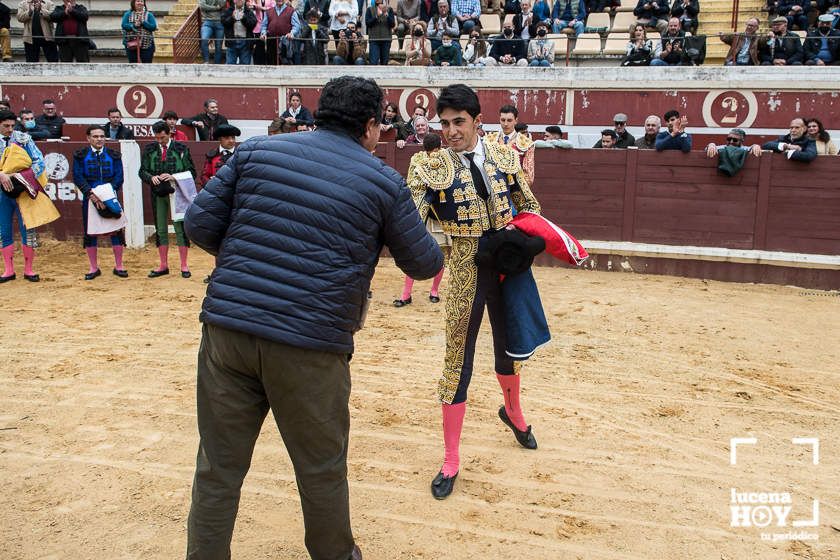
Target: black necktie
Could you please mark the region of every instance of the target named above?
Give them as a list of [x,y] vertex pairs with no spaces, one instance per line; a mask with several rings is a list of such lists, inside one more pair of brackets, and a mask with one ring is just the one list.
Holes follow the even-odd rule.
[[486,201],[488,198],[489,194],[482,175],[478,167],[474,162],[475,152],[467,152],[463,154],[470,161],[470,171],[477,194]]

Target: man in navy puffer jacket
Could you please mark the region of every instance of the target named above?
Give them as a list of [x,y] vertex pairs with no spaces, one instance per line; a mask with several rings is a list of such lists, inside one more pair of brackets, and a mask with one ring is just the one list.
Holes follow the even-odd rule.
[[321,93],[314,132],[254,138],[243,143],[196,198],[184,221],[190,240],[218,257],[199,319],[205,324],[198,358],[197,405],[200,440],[188,528],[188,559],[227,559],[242,484],[264,418],[271,409],[293,464],[301,498],[307,548],[313,560],[343,560],[361,558],[350,528],[346,458],[349,432],[350,355],[353,351],[353,334],[362,327],[370,282],[383,245],[387,245],[398,266],[411,278],[431,279],[443,266],[442,253],[422,223],[402,176],[371,154],[379,138],[383,93],[373,80],[346,76],[330,81]]

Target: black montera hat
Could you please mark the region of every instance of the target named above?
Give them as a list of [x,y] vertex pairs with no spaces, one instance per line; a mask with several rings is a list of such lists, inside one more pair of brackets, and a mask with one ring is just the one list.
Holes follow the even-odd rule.
[[228,136],[232,136],[236,137],[241,135],[241,131],[236,127],[228,124],[224,124],[217,127],[214,132],[214,139],[217,140],[223,137]]

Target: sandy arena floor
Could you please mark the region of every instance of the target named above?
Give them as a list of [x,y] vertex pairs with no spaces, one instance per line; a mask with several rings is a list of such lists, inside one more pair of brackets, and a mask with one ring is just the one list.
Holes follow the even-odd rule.
[[[521,449],[495,415],[502,398],[492,372],[487,323],[482,332],[462,445],[462,469],[453,497],[442,503],[431,498],[429,484],[443,457],[435,384],[442,365],[443,305],[427,302],[428,281],[416,284],[413,306],[397,310],[390,305],[402,287],[401,273],[385,258],[373,279],[374,303],[352,363],[350,478],[355,534],[367,560],[510,558],[518,560],[589,559],[840,559],[840,296],[788,287],[731,284],[679,278],[551,269],[535,271],[554,338],[523,370],[523,404],[541,447],[535,453]],[[4,559],[167,559],[182,558],[197,435],[194,407],[195,359],[200,333],[197,317],[212,259],[193,250],[193,279],[144,277],[155,261],[154,248],[126,253],[130,279],[112,277],[110,249],[100,251],[104,277],[85,283],[86,259],[79,245],[46,241],[39,255],[40,286],[19,280],[0,287],[5,352],[0,393],[0,475],[4,483],[0,524],[0,556]],[[306,559],[294,474],[274,425],[267,422],[246,481],[233,546],[234,559]],[[730,527],[731,488],[744,492],[789,492],[793,503],[787,527]],[[760,535],[806,530],[819,540],[762,541]],[[729,465],[731,437],[757,437],[757,445],[739,447],[738,465]],[[820,464],[812,465],[811,446],[791,444],[793,437],[820,437]],[[819,527],[792,528],[792,519],[810,519],[813,499],[819,500]]]

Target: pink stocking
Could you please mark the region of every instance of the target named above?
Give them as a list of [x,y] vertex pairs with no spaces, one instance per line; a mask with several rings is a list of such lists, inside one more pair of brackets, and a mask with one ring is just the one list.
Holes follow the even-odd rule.
[[160,245],[158,248],[159,254],[160,264],[156,271],[160,272],[161,271],[169,268],[168,261],[168,245]]
[[12,276],[15,272],[13,259],[14,253],[14,245],[12,244],[2,248],[3,259],[4,263],[4,268],[3,277],[7,277]]
[[438,274],[434,278],[432,286],[430,293],[431,296],[438,296],[438,291],[444,272],[445,268],[443,266]]
[[115,265],[116,270],[120,271],[124,271],[123,258],[124,246],[120,245],[114,245],[112,248],[114,253]]
[[497,373],[497,379],[503,391],[505,407],[508,417],[514,425],[521,431],[526,431],[527,427],[520,404],[520,376],[515,374],[511,375],[502,375]]
[[445,454],[444,463],[441,471],[445,477],[451,477],[458,473],[460,460],[459,453],[460,440],[465,414],[466,402],[455,404],[442,404],[443,428],[444,434]]
[[97,247],[87,247],[86,250],[89,260],[89,273],[94,273],[98,270],[97,253]]
[[28,276],[34,275],[34,271],[33,267],[35,254],[34,248],[23,244],[22,248],[22,252],[24,256],[24,274]]
[[403,292],[401,298],[404,301],[408,300],[411,296],[414,280],[408,276],[406,276],[404,286]]
[[189,271],[188,263],[187,258],[188,260],[188,254],[189,248],[185,246],[178,246],[179,253],[181,270],[183,272]]

